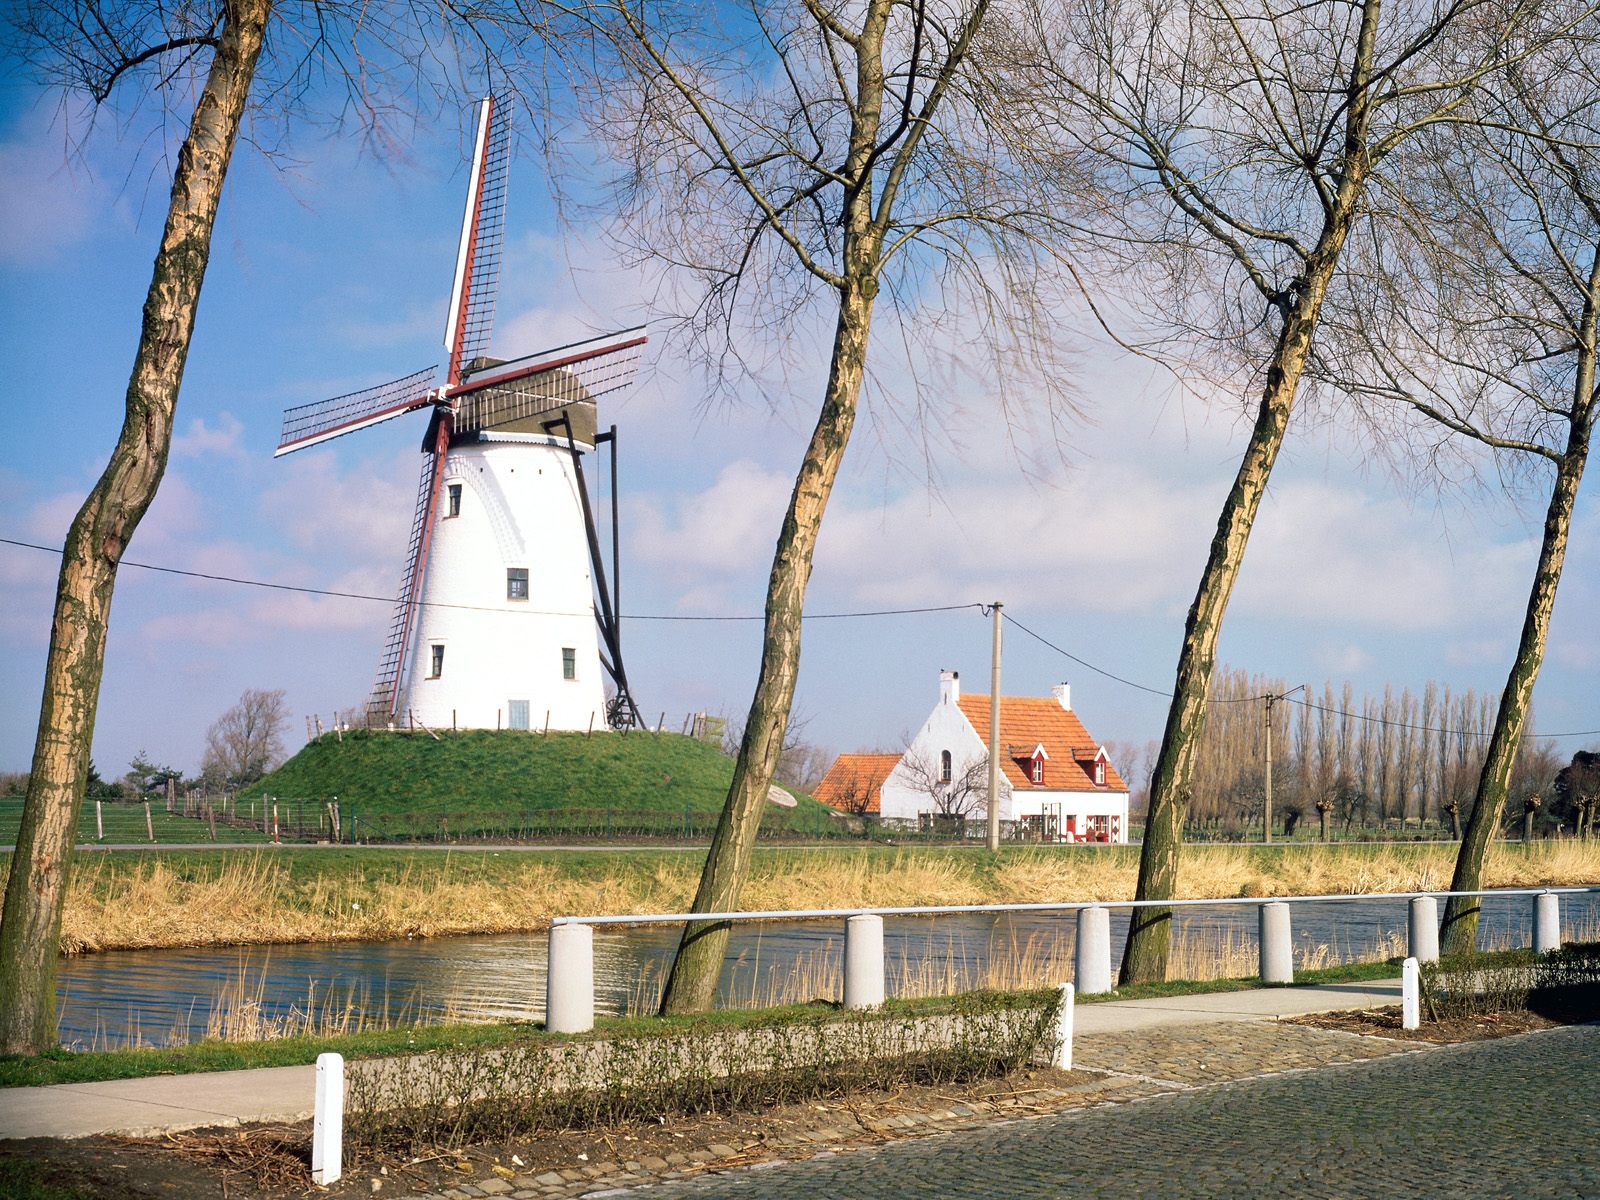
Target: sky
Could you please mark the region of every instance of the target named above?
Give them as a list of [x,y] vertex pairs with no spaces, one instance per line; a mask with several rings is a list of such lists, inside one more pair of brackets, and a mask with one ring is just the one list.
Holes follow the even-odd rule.
[[[172,458],[158,497],[126,552],[130,562],[389,597],[398,585],[419,468],[423,416],[397,421],[274,462],[281,409],[387,380],[437,361],[465,184],[464,115],[426,119],[383,154],[337,133],[299,139],[292,163],[241,145],[227,183],[179,406]],[[825,521],[807,605],[812,614],[1003,602],[1008,615],[1110,678],[1006,626],[1003,691],[1036,696],[1067,680],[1082,719],[1099,739],[1141,743],[1160,734],[1186,612],[1249,426],[1240,397],[1198,396],[1083,331],[1070,384],[1083,416],[1050,439],[1038,411],[1007,428],[983,379],[949,378],[925,441],[906,432],[908,380],[865,411]],[[1352,680],[1358,693],[1439,682],[1499,694],[1512,658],[1538,547],[1543,498],[1486,489],[1442,496],[1396,478],[1338,425],[1294,425],[1254,533],[1222,635],[1220,661],[1295,683]],[[0,537],[57,546],[114,442],[171,174],[160,140],[139,127],[64,121],[55,97],[11,73],[0,82],[0,331],[8,367],[0,489]],[[820,395],[820,371],[796,371],[785,388],[715,396],[686,345],[654,336],[640,383],[600,414],[621,429],[624,635],[630,677],[642,709],[677,729],[691,710],[741,716],[755,682],[759,623],[642,619],[759,614],[780,518]],[[292,711],[289,749],[303,741],[305,716],[358,706],[369,688],[389,616],[388,605],[243,587],[126,568],[119,575],[92,758],[113,778],[137,753],[195,772],[208,726],[248,688],[284,688]],[[806,626],[798,705],[807,739],[835,751],[897,748],[933,706],[940,669],[958,669],[968,690],[988,691],[990,622],[969,607],[952,612],[812,621]],[[493,354],[509,358],[653,318],[660,279],[624,263],[601,229],[558,222],[538,155],[522,153],[514,162]],[[1582,494],[1535,709],[1540,730],[1600,730],[1600,517],[1591,483]],[[0,694],[0,770],[25,770],[32,752],[58,559],[0,544],[0,628],[9,642]],[[791,329],[752,332],[780,347]],[[1563,739],[1567,751],[1600,738]]]

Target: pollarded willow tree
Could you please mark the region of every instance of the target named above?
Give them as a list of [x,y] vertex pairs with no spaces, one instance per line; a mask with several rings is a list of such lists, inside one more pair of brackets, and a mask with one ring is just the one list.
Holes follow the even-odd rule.
[[[1310,5],[1276,0],[1030,0],[1030,18],[1016,26],[1010,49],[1014,128],[1044,156],[1064,155],[1076,173],[1096,162],[1099,189],[1114,196],[1082,230],[1099,260],[1097,287],[1126,289],[1148,353],[1178,357],[1219,390],[1258,395],[1252,429],[1222,511],[1187,621],[1152,790],[1136,893],[1139,900],[1171,900],[1177,889],[1182,832],[1222,622],[1270,476],[1287,433],[1325,305],[1336,302],[1343,256],[1353,233],[1369,215],[1371,193],[1391,187],[1391,160],[1421,131],[1454,119],[1467,99],[1561,16],[1544,0],[1329,0]],[[1120,969],[1125,984],[1165,977],[1172,911],[1160,904],[1137,910]]]
[[123,553],[159,488],[166,467],[178,401],[224,183],[247,110],[255,111],[258,142],[284,130],[287,117],[352,115],[366,126],[412,100],[439,62],[448,11],[400,0],[384,7],[347,0],[222,0],[196,4],[147,0],[29,0],[10,13],[15,49],[47,86],[132,110],[152,106],[188,129],[175,160],[167,214],[143,311],[141,333],[125,398],[123,425],[106,466],[69,527],[59,576],[31,774],[0,922],[0,1053],[39,1053],[56,1046],[55,972],[60,928],[78,815],[85,794],[116,573]]
[[[887,317],[916,360],[943,347],[989,364],[987,402],[1001,401],[1006,377],[1048,361],[1054,333],[1041,265],[1050,261],[1056,224],[1011,159],[991,108],[982,41],[989,0],[796,0],[743,5],[628,3],[590,12],[611,69],[591,83],[586,107],[599,135],[622,165],[618,187],[628,246],[690,281],[685,326],[721,368],[782,354],[784,345],[805,345],[809,323],[824,327],[826,380],[778,537],[769,577],[760,664],[732,781],[693,905],[698,913],[736,909],[792,705],[800,659],[802,613],[819,531],[870,378],[868,355],[875,322]],[[695,922],[686,928],[667,983],[662,1007],[668,1012],[699,1011],[712,1002],[728,934],[726,922]]]
[[[1541,543],[1516,651],[1494,718],[1452,878],[1452,892],[1479,890],[1486,852],[1504,816],[1531,715],[1532,694],[1543,660],[1579,489],[1595,427],[1600,316],[1600,21],[1589,11],[1562,36],[1516,56],[1492,86],[1473,98],[1462,125],[1432,130],[1418,139],[1406,168],[1405,203],[1386,215],[1363,260],[1317,372],[1358,397],[1387,399],[1431,424],[1434,436],[1415,439],[1425,467],[1436,464],[1439,437],[1455,436],[1489,449],[1513,472],[1549,480]],[[1481,903],[1477,897],[1452,896],[1444,914],[1444,947],[1450,953],[1474,946]]]

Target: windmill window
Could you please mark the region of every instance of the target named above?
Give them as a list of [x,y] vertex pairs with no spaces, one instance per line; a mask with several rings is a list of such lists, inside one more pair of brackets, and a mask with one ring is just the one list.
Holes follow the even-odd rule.
[[575,648],[562,648],[562,662],[563,680],[576,680],[576,653]]
[[946,783],[951,782],[953,777],[952,753],[948,750],[943,750],[941,754],[940,781]]
[[527,568],[507,568],[507,599],[525,601],[529,598],[529,573]]
[[447,518],[454,518],[460,515],[461,508],[462,484],[450,484],[447,488],[447,509],[446,514]]
[[443,644],[431,644],[430,671],[428,678],[437,679],[441,677],[444,663],[445,648]]

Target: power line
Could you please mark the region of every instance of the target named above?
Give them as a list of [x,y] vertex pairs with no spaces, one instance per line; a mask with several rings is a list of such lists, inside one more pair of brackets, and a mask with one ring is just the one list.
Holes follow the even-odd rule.
[[[1071,653],[1015,619],[1008,612],[1002,612],[1003,619],[1037,641],[1075,663],[1097,674],[1137,690],[1168,699],[1174,697],[1172,692],[1142,684],[1110,672]],[[1242,703],[1263,700],[1266,695],[1228,698],[1208,698],[1208,703]]]
[[[168,575],[292,593],[391,604],[399,603],[398,598],[187,570],[131,560],[122,560],[119,565]],[[1173,698],[1173,692],[1145,685],[1109,671],[1079,657],[1020,622],[1008,612],[1002,612],[1003,619],[1043,645],[1088,670],[1133,689],[1167,699]],[[988,604],[975,602],[933,606],[804,614],[802,620],[830,620],[881,617],[975,610],[988,612]],[[1422,726],[1320,705],[1306,699],[1293,699],[1293,691],[1280,697],[1312,709],[1367,722],[1447,736],[1489,738],[1492,733]],[[766,620],[763,614],[640,614],[623,614],[627,620],[670,622],[737,622]],[[486,606],[417,601],[418,607],[527,615],[588,617],[590,612],[498,608]],[[1551,733],[1527,732],[1523,737],[1548,739],[1600,736],[1600,729]],[[60,555],[63,549],[0,536],[0,544]],[[1266,700],[1266,695],[1224,698],[1208,697],[1208,704],[1246,703]]]
[[[1208,703],[1218,704],[1254,702],[1269,699],[1281,699],[1331,714],[1346,716],[1366,722],[1450,736],[1486,739],[1492,736],[1492,732],[1436,728],[1395,721],[1382,717],[1323,706],[1304,698],[1297,698],[1294,693],[1308,687],[1303,684],[1285,693],[1231,698],[1208,697]],[[1168,699],[1173,698],[1173,693],[1138,683],[1105,670],[1071,653],[1015,619],[1007,612],[1002,612],[1003,618],[1042,644],[1081,666],[1107,678],[1144,692]],[[1530,731],[1521,735],[1528,739],[1546,738],[1551,739],[1600,736],[1600,729],[1546,733]]]
[[[1367,713],[1359,713],[1318,704],[1308,699],[1292,699],[1293,703],[1318,711],[1350,718],[1372,724],[1386,725],[1395,728],[1467,738],[1487,739],[1493,736],[1493,731],[1451,729],[1425,726],[1412,723],[1397,721]],[[1528,731],[1521,736],[1528,739],[1600,736],[1600,728],[1595,730],[1548,733]]]
[[[123,559],[118,565],[169,575],[292,593],[391,604],[400,603],[395,597],[280,583],[250,578],[195,571]],[[983,608],[977,603],[905,608],[802,614],[802,620],[825,620],[910,615]],[[587,617],[593,614],[588,611],[539,610],[520,607],[513,610],[489,606],[417,601],[418,607],[525,615]],[[631,614],[623,614],[626,619],[644,621],[689,622],[764,621],[763,614]],[[0,536],[0,543],[60,555],[63,549]]]

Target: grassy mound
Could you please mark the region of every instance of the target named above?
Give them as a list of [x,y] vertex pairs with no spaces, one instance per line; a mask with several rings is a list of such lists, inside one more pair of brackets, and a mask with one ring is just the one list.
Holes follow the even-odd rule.
[[[344,809],[357,805],[363,814],[606,811],[618,813],[704,816],[720,812],[732,777],[733,761],[702,741],[678,734],[638,732],[548,733],[476,730],[441,734],[437,740],[425,733],[357,732],[321,736],[244,794],[320,802],[337,798]],[[808,797],[799,797],[797,812],[824,808]]]

